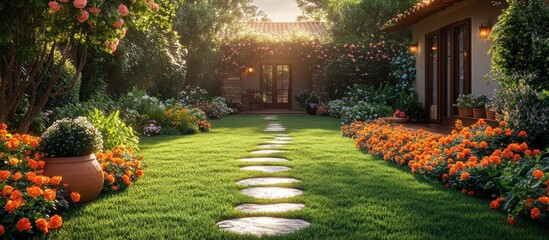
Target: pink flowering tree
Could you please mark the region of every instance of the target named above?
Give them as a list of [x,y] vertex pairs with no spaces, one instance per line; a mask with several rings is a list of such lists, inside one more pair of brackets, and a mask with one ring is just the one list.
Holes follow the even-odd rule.
[[[27,132],[30,125],[39,115],[49,99],[60,96],[74,87],[86,62],[88,49],[95,48],[108,52],[114,52],[129,27],[143,27],[154,11],[158,11],[158,5],[150,0],[16,0],[2,0],[0,6],[0,123],[5,122],[19,110],[23,112],[18,127],[19,132]],[[56,86],[60,78],[63,66],[69,61],[75,66],[76,72],[70,82],[60,87]],[[38,90],[42,86],[46,86],[44,91]],[[21,107],[24,102],[25,106]]]

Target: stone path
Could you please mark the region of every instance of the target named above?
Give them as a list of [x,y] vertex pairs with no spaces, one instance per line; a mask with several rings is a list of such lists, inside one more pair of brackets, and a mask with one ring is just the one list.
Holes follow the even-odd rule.
[[[259,237],[271,235],[281,235],[291,233],[307,227],[311,224],[301,219],[291,219],[271,217],[244,217],[246,218],[233,219],[222,221],[217,224],[221,229],[239,234],[250,234]],[[273,187],[268,185],[296,183],[301,181],[294,178],[272,177],[259,177],[255,178],[244,179],[237,182],[240,185],[251,186],[240,191],[243,194],[259,199],[284,199],[289,198],[303,194],[303,191],[294,188],[278,187]],[[259,157],[243,158],[236,160],[241,162],[260,163],[282,163],[290,161],[284,158],[272,157],[268,155],[288,152],[285,150],[274,149],[279,148],[292,142],[293,138],[287,134],[283,133],[278,133],[274,135],[274,139],[258,146],[261,150],[250,151],[254,155],[261,155],[266,157]],[[278,213],[301,210],[306,205],[298,203],[252,204],[254,203],[244,203],[234,208],[246,213]],[[247,166],[241,168],[241,170],[250,171],[259,171],[267,174],[287,171],[292,169],[286,166]],[[278,120],[278,116],[266,116],[264,119],[269,121],[268,127],[263,130],[266,132],[285,132],[286,130],[281,123],[272,122]]]

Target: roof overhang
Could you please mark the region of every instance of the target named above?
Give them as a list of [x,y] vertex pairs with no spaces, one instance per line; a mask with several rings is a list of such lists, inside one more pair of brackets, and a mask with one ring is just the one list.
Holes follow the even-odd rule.
[[384,32],[393,32],[404,29],[408,28],[424,19],[425,19],[451,6],[456,3],[463,1],[464,0],[425,0],[418,3],[414,6],[405,12],[398,15],[384,24]]

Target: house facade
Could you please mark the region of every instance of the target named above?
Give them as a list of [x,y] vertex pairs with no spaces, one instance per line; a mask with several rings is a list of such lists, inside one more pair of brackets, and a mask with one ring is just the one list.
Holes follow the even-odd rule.
[[472,122],[476,120],[458,117],[457,109],[454,105],[460,94],[467,94],[484,95],[491,97],[498,86],[488,75],[491,68],[491,55],[489,51],[492,45],[490,40],[479,34],[497,23],[498,17],[507,5],[505,1],[471,0],[428,0],[419,3],[407,11],[397,16],[389,22],[386,30],[390,32],[408,28],[412,29],[412,43],[416,48],[416,64],[417,74],[415,85],[420,101],[424,104],[428,121],[444,125],[452,125],[457,118],[461,119],[465,122]]
[[[222,95],[226,100],[239,99],[242,101],[245,110],[258,108],[263,109],[286,109],[299,110],[304,109],[298,102],[294,101],[294,95],[299,92],[305,89],[314,89],[314,85],[308,67],[303,63],[303,59],[296,55],[282,53],[278,53],[273,55],[267,55],[259,56],[249,60],[244,64],[245,68],[240,69],[225,77],[222,83]],[[257,33],[268,35],[278,35],[289,34],[295,31],[306,32],[311,35],[321,37],[327,35],[327,31],[324,25],[319,22],[251,22],[245,24],[245,27]],[[256,90],[260,100],[258,104],[250,94],[250,90]]]

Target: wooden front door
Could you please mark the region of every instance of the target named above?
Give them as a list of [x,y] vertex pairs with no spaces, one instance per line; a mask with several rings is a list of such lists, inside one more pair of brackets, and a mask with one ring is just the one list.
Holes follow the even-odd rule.
[[291,66],[288,64],[262,64],[260,71],[260,84],[262,91],[263,102],[265,103],[267,108],[291,108]]

